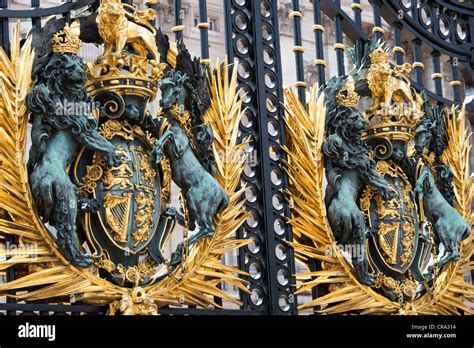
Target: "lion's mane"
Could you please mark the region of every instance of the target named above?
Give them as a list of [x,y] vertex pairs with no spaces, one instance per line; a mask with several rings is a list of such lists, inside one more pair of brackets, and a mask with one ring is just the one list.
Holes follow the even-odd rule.
[[[32,114],[32,144],[28,166],[30,172],[41,158],[46,148],[46,143],[54,130],[72,132],[79,143],[87,143],[87,138],[94,138],[94,133],[98,127],[98,122],[91,114],[73,115],[64,114],[58,115],[57,108],[59,104],[63,105],[65,100],[69,103],[91,103],[92,99],[87,95],[85,86],[86,78],[82,59],[76,55],[70,54],[54,53],[38,59],[33,70],[33,78],[37,80],[36,85],[27,97],[28,106]],[[72,73],[81,76],[80,82],[81,88],[72,88],[69,77]]]

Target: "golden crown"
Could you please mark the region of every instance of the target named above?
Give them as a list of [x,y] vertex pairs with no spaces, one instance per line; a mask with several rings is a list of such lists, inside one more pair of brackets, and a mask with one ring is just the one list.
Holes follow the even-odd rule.
[[379,109],[369,118],[367,127],[362,136],[364,140],[376,138],[388,138],[392,140],[396,140],[409,141],[414,139],[417,125],[422,115],[421,107],[416,106],[418,100],[415,105],[408,104],[397,104],[383,107]]
[[383,64],[388,63],[389,59],[389,55],[388,52],[381,47],[380,46],[376,49],[369,55],[371,59],[371,64]]
[[74,21],[71,25],[66,24],[64,28],[52,36],[52,48],[53,52],[58,53],[70,53],[77,54],[79,51],[81,46],[80,33],[80,24],[78,21]]
[[[121,95],[136,95],[151,100],[155,99],[158,89],[158,81],[167,67],[165,63],[160,63],[159,53],[156,44],[156,30],[148,21],[156,17],[156,12],[150,9],[144,10],[139,10],[118,0],[114,1],[102,1],[98,11],[97,23],[99,33],[104,43],[104,53],[91,62],[86,64],[86,71],[88,79],[86,90],[93,98],[102,93],[113,91]],[[114,14],[116,10],[113,5],[119,3],[119,26]],[[117,38],[123,38],[122,46],[117,45]],[[133,51],[126,49],[125,43],[131,44]],[[149,0],[150,5],[157,2],[153,0]],[[131,29],[138,32],[130,34]],[[153,59],[149,59],[149,55],[153,55]],[[129,39],[131,34],[133,38]]]
[[365,113],[368,124],[363,134],[365,140],[382,137],[394,140],[410,141],[414,138],[416,127],[423,114],[421,96],[411,88],[410,82],[406,74],[409,70],[407,66],[399,66],[389,61],[388,52],[380,47],[370,54],[371,60],[371,64],[367,78],[368,80],[368,85],[372,95],[372,106]]
[[354,82],[352,78],[349,78],[342,88],[339,91],[336,97],[337,101],[340,106],[347,107],[356,107],[359,102],[360,98],[360,97],[355,91],[355,86]]

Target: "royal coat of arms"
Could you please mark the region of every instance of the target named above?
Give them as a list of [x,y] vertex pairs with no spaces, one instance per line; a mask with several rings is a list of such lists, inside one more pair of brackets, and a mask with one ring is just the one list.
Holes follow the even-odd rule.
[[[243,146],[237,144],[236,132],[242,113],[236,87],[236,71],[228,73],[226,61],[214,68],[191,57],[183,42],[171,43],[163,33],[149,23],[157,16],[154,10],[140,10],[116,0],[103,0],[95,13],[68,21],[52,19],[42,28],[33,30],[24,44],[20,47],[19,26],[15,30],[11,58],[0,52],[2,63],[0,110],[2,128],[1,171],[1,230],[23,245],[36,244],[35,255],[7,260],[22,270],[23,277],[2,285],[2,290],[21,289],[20,299],[31,301],[51,298],[67,302],[72,295],[75,301],[110,305],[109,313],[140,314],[155,314],[160,306],[170,304],[180,305],[219,306],[213,300],[217,296],[239,304],[216,286],[224,278],[248,292],[238,268],[220,265],[221,255],[248,243],[235,238],[235,231],[246,217],[241,208],[238,182],[243,165],[242,156]],[[83,41],[103,45],[103,51],[93,62],[84,62],[79,53]],[[164,247],[177,227],[181,225],[183,237],[171,256],[165,256]],[[171,206],[172,182],[180,193],[181,207]],[[31,146],[27,157],[26,138],[31,137]],[[158,111],[153,111],[150,104],[158,99]],[[31,122],[31,133],[27,134],[27,124]]]
[[306,263],[316,259],[317,268],[301,275],[298,293],[319,285],[321,297],[302,305],[301,309],[315,307],[325,313],[399,314],[472,313],[468,305],[470,284],[464,281],[464,274],[472,269],[471,224],[472,184],[468,169],[469,137],[466,132],[462,109],[432,106],[427,95],[412,88],[408,76],[410,64],[397,65],[389,60],[388,45],[375,39],[367,42],[359,41],[347,52],[355,67],[348,75],[331,79],[322,91],[311,89],[309,105],[301,105],[292,89],[286,91],[286,119],[288,135],[288,164],[286,168],[290,178],[290,195],[294,208],[291,222],[295,236],[294,246],[297,258]]

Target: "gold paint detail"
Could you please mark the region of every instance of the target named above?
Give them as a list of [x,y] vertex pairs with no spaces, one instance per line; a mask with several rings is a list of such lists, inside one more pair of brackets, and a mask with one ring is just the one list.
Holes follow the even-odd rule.
[[[418,94],[414,98],[409,80],[406,74],[411,72],[412,66],[408,63],[392,67],[388,57],[388,52],[380,47],[370,54],[372,63],[367,77],[369,89],[371,90],[373,102],[371,107],[365,111],[365,115],[368,122],[368,126],[363,134],[363,139],[366,140],[374,138],[387,137],[397,140],[409,141],[414,139],[415,129],[419,121],[423,115],[421,98]],[[407,108],[405,105],[411,105]]]
[[120,189],[133,189],[133,185],[131,179],[133,176],[133,172],[130,166],[131,162],[130,156],[122,147],[118,146],[116,149],[116,153],[118,153],[121,155],[122,161],[119,166],[112,166],[110,169],[106,170],[102,180],[104,183],[106,189],[111,189],[115,186],[118,185]]
[[352,3],[351,6],[352,9],[354,10],[358,9],[357,10],[363,11],[363,6],[359,3]]
[[141,57],[146,57],[149,53],[153,55],[155,60],[160,61],[155,39],[156,29],[148,22],[156,17],[156,12],[151,9],[140,11],[131,6],[124,4],[117,0],[103,0],[98,10],[97,23],[99,33],[104,42],[104,56],[115,55],[121,55],[128,42]]
[[417,68],[424,69],[425,68],[424,64],[420,62],[414,62],[413,64],[412,62],[412,66],[413,68]]
[[378,32],[382,34],[383,35],[385,35],[385,31],[382,27],[376,26],[374,26],[372,30],[372,34],[373,32],[374,34]]
[[184,31],[185,28],[187,28],[183,25],[177,25],[179,26],[175,26],[172,28],[172,32],[176,33],[177,32]]
[[360,98],[360,97],[355,91],[355,85],[353,79],[348,79],[348,80],[345,84],[339,91],[336,97],[337,101],[340,106],[347,107],[352,107],[352,108],[356,107],[359,102]]
[[304,52],[305,50],[306,49],[302,46],[293,46],[292,49],[293,52]]
[[158,315],[158,308],[153,299],[148,296],[146,290],[140,287],[135,287],[122,296],[120,300],[115,301],[110,304],[108,310],[107,315],[114,315],[118,313],[122,315]]
[[399,231],[400,223],[388,224],[381,222],[378,227],[378,236],[379,242],[384,252],[388,257],[387,261],[391,264],[396,264],[397,251]]
[[312,26],[312,30],[315,31],[319,31],[324,32],[325,30],[323,26],[319,24],[315,24]]
[[292,18],[297,17],[302,18],[303,16],[302,12],[298,11],[291,11],[289,14],[289,18]]
[[80,25],[79,21],[75,21],[70,25],[66,23],[66,24],[62,30],[53,35],[51,42],[53,52],[58,53],[68,53],[77,54],[79,51],[81,46],[80,33]]
[[[322,149],[325,137],[325,114],[324,95],[317,93],[317,87],[309,90],[308,105],[302,105],[295,89],[285,89],[284,117],[287,139],[285,150],[287,157],[284,168],[290,178],[289,198],[292,203],[293,215],[288,222],[293,228],[293,242],[288,243],[294,248],[296,260],[307,266],[311,260],[321,261],[321,269],[296,274],[296,294],[306,293],[320,284],[328,285],[329,293],[299,305],[299,311],[311,310],[323,314],[340,314],[347,313],[397,315],[430,315],[441,314],[445,315],[474,314],[469,305],[470,301],[469,290],[472,286],[464,280],[464,273],[474,268],[474,263],[470,260],[472,253],[472,235],[462,243],[460,260],[452,264],[438,276],[428,294],[416,298],[417,284],[410,276],[398,285],[396,280],[379,274],[376,280],[376,288],[396,289],[399,295],[404,295],[409,299],[409,303],[401,303],[389,299],[367,286],[360,284],[354,274],[353,269],[338,248],[334,248],[335,256],[328,256],[327,245],[337,245],[326,217],[326,208],[324,202],[324,155]],[[458,110],[453,108],[447,122],[449,138],[449,145],[442,157],[443,162],[454,170],[454,183],[456,195],[456,206],[462,215],[471,225],[474,221],[471,211],[473,192],[469,169],[469,156],[470,140],[465,125],[464,110]],[[361,196],[360,208],[368,214],[372,198],[378,192],[367,187]],[[387,173],[395,171],[390,164],[379,160],[378,171]],[[393,131],[382,136],[406,137],[406,133],[402,132],[398,135]],[[387,79],[381,89],[391,89],[392,80]],[[407,193],[412,189],[402,177]],[[416,209],[415,205],[410,206],[404,197],[408,209]],[[385,91],[379,95],[385,96]]]
[[[380,273],[376,276],[374,288],[379,288],[383,287],[392,291],[399,297],[406,296],[412,300],[414,300],[416,296],[417,285],[416,282],[411,279],[406,279],[402,282],[398,281],[391,277]],[[416,313],[410,313],[415,315]]]
[[124,192],[121,196],[117,196],[110,194],[106,194],[104,198],[104,204],[105,216],[107,223],[114,233],[114,240],[120,243],[127,243],[127,230],[128,230],[131,202],[133,194],[132,192]]
[[402,47],[398,46],[394,46],[392,50],[396,53],[396,52],[400,53],[404,55],[405,54],[405,50]]
[[[248,240],[236,240],[236,232],[247,217],[242,200],[243,189],[238,189],[244,164],[244,144],[237,143],[240,120],[244,111],[238,92],[237,69],[229,70],[227,61],[218,63],[209,72],[211,91],[211,105],[203,117],[213,130],[217,140],[214,145],[217,164],[216,179],[229,195],[230,201],[228,207],[216,217],[216,235],[194,245],[184,267],[172,270],[170,275],[151,286],[142,287],[144,292],[134,294],[127,289],[99,277],[95,266],[90,269],[80,269],[73,266],[64,257],[56,245],[54,238],[36,213],[29,186],[26,168],[26,145],[28,125],[28,109],[26,105],[26,96],[30,90],[34,53],[31,46],[31,38],[21,41],[19,22],[14,28],[11,38],[11,57],[0,48],[0,101],[0,186],[0,231],[2,237],[9,236],[18,237],[26,245],[36,245],[35,257],[9,259],[1,263],[0,267],[28,268],[27,275],[19,273],[14,281],[0,284],[0,291],[3,296],[8,291],[19,301],[62,301],[72,295],[83,303],[104,306],[113,304],[110,313],[156,314],[158,307],[169,305],[177,306],[188,305],[221,308],[214,298],[220,298],[240,307],[240,301],[216,286],[222,283],[230,284],[249,294],[247,273],[233,266],[221,264],[223,256],[248,244]],[[170,43],[167,59],[170,66],[175,66],[177,51],[175,43]],[[101,265],[117,272],[122,268],[105,261]],[[127,273],[130,279],[136,279],[135,271]],[[91,80],[99,85],[108,81]],[[122,306],[117,306],[116,302],[123,299]]]
[[321,65],[325,67],[326,67],[326,62],[322,59],[315,59],[313,63],[316,65]]
[[210,25],[209,22],[201,22],[197,24],[197,28],[201,29],[205,29],[209,28]]
[[153,218],[155,210],[154,201],[153,195],[141,192],[135,197],[135,201],[137,205],[137,210],[135,214],[136,229],[132,234],[133,241],[135,246],[146,241],[153,227]]

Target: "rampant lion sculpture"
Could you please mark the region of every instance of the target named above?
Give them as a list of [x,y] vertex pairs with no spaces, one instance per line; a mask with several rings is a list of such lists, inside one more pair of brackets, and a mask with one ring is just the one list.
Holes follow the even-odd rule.
[[362,113],[354,104],[360,95],[369,95],[367,78],[371,62],[370,55],[381,43],[375,40],[363,44],[359,41],[355,48],[350,50],[350,57],[356,66],[347,76],[334,78],[329,81],[325,89],[325,99],[327,112],[326,121],[326,138],[323,148],[326,164],[326,173],[328,180],[325,200],[327,208],[328,220],[338,243],[356,246],[359,252],[352,254],[352,261],[357,277],[362,284],[373,285],[374,281],[368,271],[365,246],[367,234],[371,232],[367,227],[356,201],[359,190],[366,185],[371,185],[378,190],[384,199],[390,199],[392,194],[388,187],[386,180],[382,178],[376,169],[376,163],[369,155],[369,147],[361,138],[363,131],[367,125]]
[[363,284],[372,285],[373,280],[368,271],[368,265],[365,256],[365,241],[368,230],[363,217],[355,201],[359,189],[368,183],[379,189],[381,195],[388,199],[391,195],[385,180],[377,173],[374,160],[368,156],[369,149],[361,139],[361,133],[367,124],[360,111],[354,108],[342,107],[336,107],[327,114],[327,137],[323,149],[328,166],[327,167],[328,186],[326,192],[326,200],[328,219],[338,243],[356,245],[359,249],[358,253],[352,255],[352,262],[358,278]]
[[37,80],[35,87],[28,96],[28,105],[32,114],[32,145],[28,165],[31,189],[37,208],[45,223],[48,222],[57,229],[57,244],[69,260],[76,265],[84,267],[91,264],[91,258],[82,252],[78,240],[76,228],[76,219],[78,208],[78,197],[77,188],[71,181],[68,175],[68,169],[81,146],[101,153],[109,165],[117,165],[119,159],[112,144],[100,135],[97,130],[98,122],[92,114],[69,114],[68,109],[58,114],[58,109],[63,105],[89,105],[93,100],[85,93],[85,82],[86,78],[82,59],[74,54],[53,53],[37,60],[32,74]]

